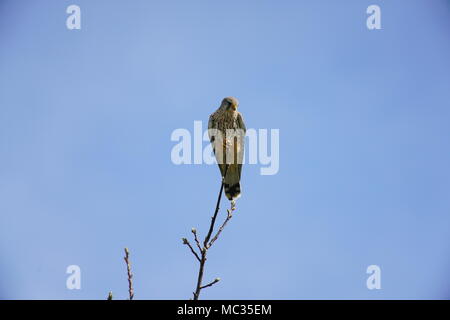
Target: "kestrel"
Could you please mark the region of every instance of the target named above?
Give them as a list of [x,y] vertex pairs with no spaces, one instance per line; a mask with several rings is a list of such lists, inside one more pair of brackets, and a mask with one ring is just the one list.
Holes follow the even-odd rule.
[[227,97],[222,100],[220,107],[209,117],[208,128],[209,137],[215,154],[223,180],[226,197],[231,201],[237,199],[241,193],[240,180],[242,167],[246,128],[242,116],[237,110],[239,102],[235,97]]

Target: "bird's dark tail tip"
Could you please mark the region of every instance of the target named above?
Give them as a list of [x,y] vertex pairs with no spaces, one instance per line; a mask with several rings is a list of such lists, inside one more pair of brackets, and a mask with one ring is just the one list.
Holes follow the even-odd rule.
[[236,199],[240,197],[241,193],[240,183],[237,183],[232,185],[226,184],[224,185],[225,193],[226,197],[231,201]]

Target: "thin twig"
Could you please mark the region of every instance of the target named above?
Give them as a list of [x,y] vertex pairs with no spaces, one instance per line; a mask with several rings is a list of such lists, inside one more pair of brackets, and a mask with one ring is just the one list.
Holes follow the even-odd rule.
[[204,243],[204,247],[207,247],[208,242],[210,238],[214,228],[215,222],[219,209],[220,202],[222,195],[224,187],[224,183],[228,168],[228,165],[225,166],[224,174],[222,178],[221,188],[220,189],[218,199],[216,204],[216,208],[213,217],[210,219],[212,220],[211,223],[210,228],[206,237],[205,238]]
[[232,214],[235,209],[233,205],[232,208],[227,210],[227,216],[225,220],[221,226],[216,234],[209,243],[208,246],[208,248],[212,246],[212,244],[216,241],[223,230],[228,222],[233,216],[233,214]]
[[129,299],[132,300],[134,296],[134,292],[132,278],[133,280],[133,275],[131,271],[131,266],[129,258],[129,252],[128,248],[125,248],[125,255],[124,259],[126,263],[127,267],[127,271],[129,288]]
[[193,227],[191,231],[193,233],[196,244],[200,252],[200,257],[197,253],[186,238],[182,238],[183,244],[187,245],[196,258],[200,263],[199,268],[196,289],[193,293],[193,300],[198,300],[200,295],[201,290],[212,286],[216,283],[220,281],[220,278],[217,278],[213,281],[203,286],[202,285],[203,276],[204,272],[205,264],[207,260],[207,251],[218,238],[221,233],[225,227],[227,223],[232,217],[232,212],[235,210],[234,201],[231,202],[231,209],[227,211],[227,216],[225,220],[220,227],[218,231],[211,241],[210,241],[212,234],[214,230],[215,224],[220,207],[219,208],[224,187],[224,183],[226,175],[228,168],[226,164],[217,201],[214,213],[211,219],[211,223],[207,234],[203,242],[203,247],[197,236],[197,230]]
[[[207,287],[211,286],[219,281],[217,277],[215,281],[214,281],[202,287],[202,283],[203,277],[205,264],[207,259],[206,254],[207,256],[207,251],[210,247],[212,245],[208,243],[211,237],[219,210],[220,206],[220,203],[224,187],[224,183],[228,168],[228,165],[226,165],[225,168],[218,197],[214,214],[211,218],[211,223],[207,234],[203,242],[203,248],[200,249],[200,243],[197,244],[200,250],[201,254],[200,264],[199,269],[196,289],[193,295],[193,300],[198,300],[201,290]],[[196,236],[196,232],[195,228],[194,236],[197,242],[198,240]]]
[[198,300],[202,287],[202,283],[204,268],[206,260],[206,255],[207,249],[205,248],[203,248],[202,253],[202,258],[201,258],[199,270],[198,275],[196,290],[194,293],[194,300]]
[[210,283],[206,285],[201,287],[201,289],[203,289],[209,287],[210,287],[216,283],[220,281],[220,278],[216,278],[215,280]]
[[197,259],[200,263],[201,261],[201,260],[199,256],[195,251],[188,240],[186,238],[182,238],[183,244],[187,245],[190,249],[191,251]]
[[192,228],[191,232],[194,234],[194,238],[197,246],[201,253],[202,249],[200,243],[197,236],[197,232],[195,228]]

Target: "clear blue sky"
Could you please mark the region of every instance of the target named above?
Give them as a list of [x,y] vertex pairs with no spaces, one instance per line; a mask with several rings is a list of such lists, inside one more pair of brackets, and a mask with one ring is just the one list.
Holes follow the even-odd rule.
[[[220,181],[218,168],[206,165],[173,165],[170,159],[171,133],[176,128],[192,129],[194,120],[206,121],[224,96],[237,96],[248,128],[280,128],[280,172],[274,176],[260,176],[258,165],[245,165],[242,179],[243,197],[237,201],[237,213],[210,253],[204,281],[220,277],[222,282],[203,291],[202,299],[311,299],[450,298],[450,148],[450,2],[445,0],[259,1],[104,1],[0,0],[0,297],[11,299],[104,299],[111,289],[118,300],[127,297],[127,282],[122,247],[130,247],[137,299],[189,299],[196,283],[197,263],[181,241],[194,226],[204,236],[214,207]],[[82,30],[69,31],[66,27],[66,7],[72,3],[82,7]],[[366,26],[366,7],[377,3],[382,9],[382,30],[369,31]],[[366,268],[374,263],[382,269],[382,290],[366,289]],[[66,267],[73,264],[81,266],[81,290],[66,290]]]

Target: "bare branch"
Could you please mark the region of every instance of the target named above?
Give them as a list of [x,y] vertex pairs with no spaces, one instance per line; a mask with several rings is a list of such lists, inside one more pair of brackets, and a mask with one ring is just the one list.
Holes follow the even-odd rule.
[[193,293],[193,300],[198,300],[200,295],[201,290],[212,286],[221,280],[217,278],[213,281],[205,285],[202,285],[203,276],[204,272],[205,264],[207,260],[207,254],[208,250],[212,245],[216,241],[228,222],[232,218],[232,214],[235,209],[235,205],[234,201],[231,201],[231,209],[227,210],[227,216],[226,218],[213,238],[211,239],[212,234],[214,230],[215,224],[219,210],[220,203],[224,187],[224,183],[226,174],[228,169],[228,165],[226,164],[217,201],[214,213],[211,218],[211,222],[208,233],[203,241],[203,247],[198,238],[196,229],[192,227],[191,232],[193,233],[194,237],[197,247],[200,251],[200,257],[197,253],[186,238],[182,238],[183,243],[189,247],[191,251],[200,263],[198,273],[196,289]]
[[228,222],[233,216],[233,214],[232,214],[235,209],[233,205],[233,203],[231,209],[228,209],[227,212],[227,216],[225,220],[221,226],[216,234],[209,243],[207,248],[209,249],[215,241],[216,241],[223,230]]
[[191,251],[197,259],[200,263],[201,261],[201,260],[199,256],[195,251],[189,242],[186,238],[182,238],[183,244],[187,245],[190,249]]
[[192,228],[191,232],[194,234],[194,238],[197,246],[201,253],[202,249],[200,243],[197,236],[197,232],[195,228]]
[[206,285],[201,287],[201,289],[203,289],[209,287],[210,287],[216,283],[220,281],[220,278],[216,278],[215,280]]
[[202,250],[202,258],[201,258],[199,270],[198,275],[196,290],[194,293],[194,300],[198,300],[200,293],[202,285],[202,283],[204,268],[206,261],[206,254],[207,250],[208,249],[204,248]]
[[[125,251],[125,255],[124,259],[126,263],[127,267],[127,271],[129,288],[129,299],[132,300],[134,296],[134,292],[132,278],[133,280],[133,275],[131,271],[131,266],[129,258],[129,252],[128,248],[125,248],[124,251]],[[111,297],[112,299],[112,295],[111,293]]]
[[215,223],[219,209],[220,202],[222,195],[224,187],[224,182],[228,169],[228,165],[225,166],[224,174],[222,178],[221,188],[220,189],[218,199],[216,204],[216,208],[213,217],[210,219],[212,220],[211,223],[207,236],[206,235],[203,245],[204,243],[204,247],[207,247],[207,245],[213,231]]
[[[211,222],[209,230],[203,242],[203,247],[201,250],[201,254],[200,265],[198,274],[196,290],[193,297],[194,300],[198,300],[200,293],[203,288],[211,286],[218,281],[213,282],[203,287],[202,284],[204,269],[207,258],[206,258],[208,247],[209,249],[208,243],[212,234],[216,220],[219,209],[221,199],[224,187],[224,183],[226,174],[228,169],[228,165],[226,165],[225,168],[218,197],[214,214],[211,218]],[[196,238],[196,231],[194,234]],[[199,248],[201,246],[198,244]]]

